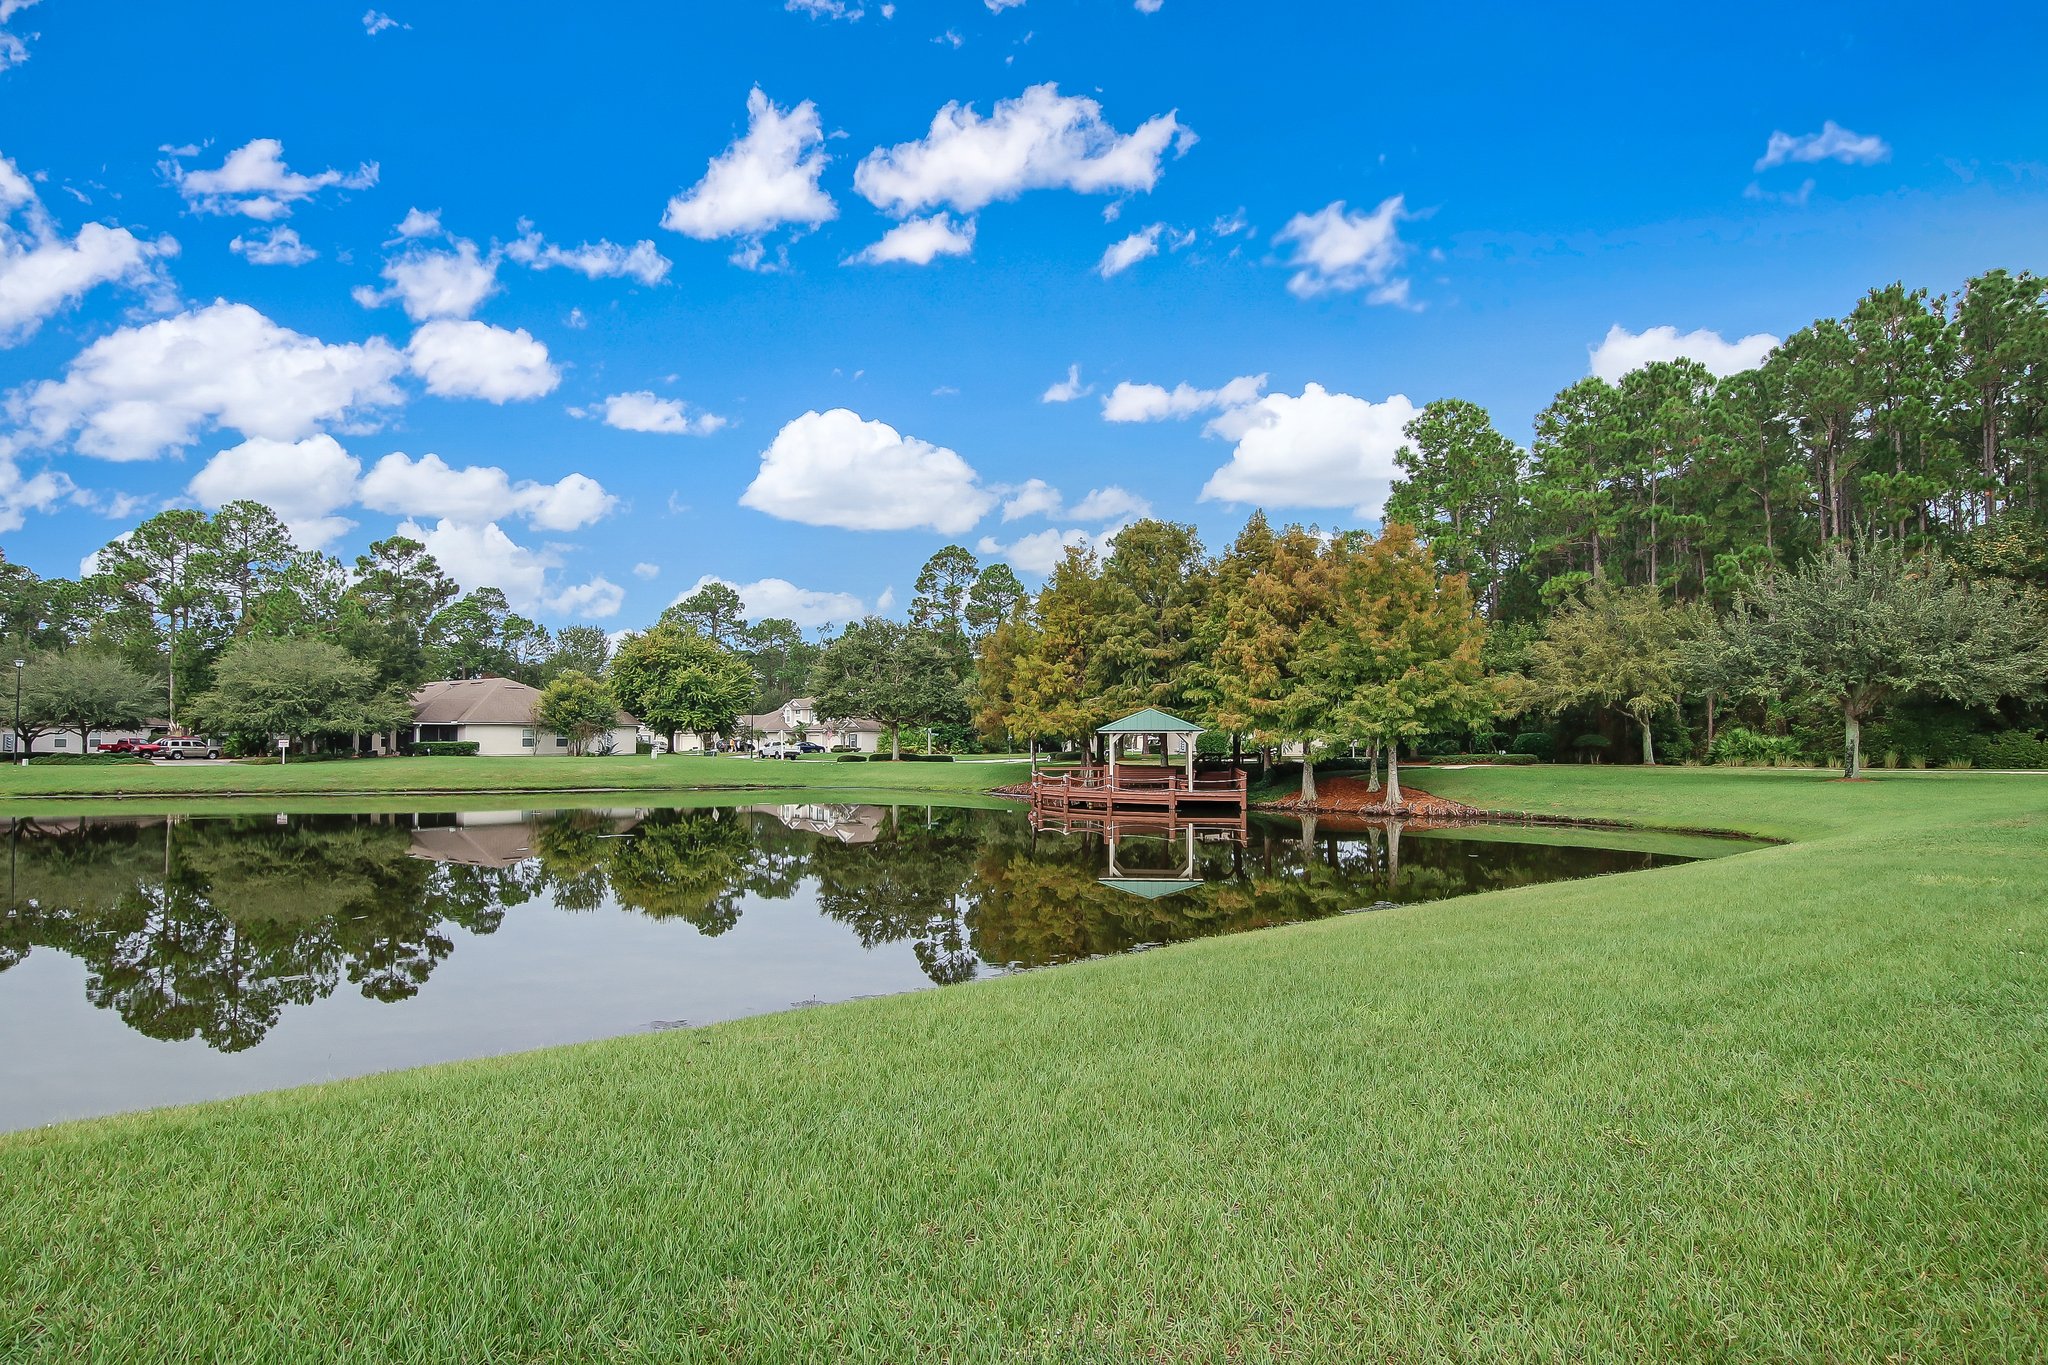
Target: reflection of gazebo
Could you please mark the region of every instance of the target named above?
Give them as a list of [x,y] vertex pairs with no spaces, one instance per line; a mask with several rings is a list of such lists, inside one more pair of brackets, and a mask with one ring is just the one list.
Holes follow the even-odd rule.
[[[1105,741],[1106,765],[1035,770],[1032,781],[1033,803],[1054,810],[1162,808],[1171,816],[1185,805],[1228,805],[1242,810],[1246,804],[1246,777],[1242,769],[1206,777],[1196,773],[1196,742],[1204,727],[1153,708],[1146,708],[1099,728],[1096,733]],[[1156,737],[1161,738],[1161,765],[1118,765],[1118,750],[1129,736]],[[1185,746],[1184,770],[1176,773],[1171,765],[1175,737]]]
[[[1154,899],[1201,887],[1205,883],[1196,874],[1196,827],[1191,823],[1184,826],[1184,858],[1179,868],[1162,870],[1121,868],[1118,861],[1119,845],[1125,833],[1113,822],[1106,831],[1107,871],[1099,880],[1103,885],[1143,898]],[[1133,837],[1162,838],[1171,845],[1175,831],[1169,827],[1163,831]]]

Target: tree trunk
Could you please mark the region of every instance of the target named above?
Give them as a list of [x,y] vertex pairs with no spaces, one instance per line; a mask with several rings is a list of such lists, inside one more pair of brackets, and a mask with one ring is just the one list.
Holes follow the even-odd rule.
[[1706,740],[1707,745],[1710,751],[1716,735],[1716,694],[1710,690],[1705,696]]
[[1397,809],[1402,802],[1398,773],[1398,741],[1388,743],[1386,751],[1386,766],[1385,805],[1391,809]]
[[1304,804],[1313,804],[1317,799],[1314,768],[1312,757],[1312,748],[1305,744],[1302,765],[1301,799]]
[[891,730],[891,761],[900,761],[900,728],[892,723]]
[[1380,771],[1380,746],[1376,743],[1368,747],[1368,793],[1377,793],[1381,790]]
[[1850,709],[1844,708],[1845,740],[1843,774],[1845,780],[1854,780],[1860,775],[1861,767],[1860,736],[1860,720]]
[[1642,734],[1642,760],[1645,765],[1654,766],[1656,761],[1654,755],[1651,726],[1649,719],[1640,717],[1638,721]]

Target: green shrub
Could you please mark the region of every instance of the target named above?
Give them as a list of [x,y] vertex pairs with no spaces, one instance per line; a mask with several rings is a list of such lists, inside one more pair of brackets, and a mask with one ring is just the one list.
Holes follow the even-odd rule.
[[1603,751],[1610,747],[1611,742],[1606,736],[1595,733],[1588,733],[1578,736],[1573,742],[1573,747],[1580,750],[1595,751]]
[[1790,766],[1803,757],[1796,737],[1765,735],[1742,726],[1732,726],[1718,733],[1710,751],[1710,760],[1717,764],[1739,766]]
[[[349,761],[374,755],[362,755],[346,750],[331,750],[307,754],[297,753],[290,754],[287,762],[291,765],[344,761]],[[238,760],[244,766],[275,766],[281,761],[278,754],[274,749],[266,754]]]
[[2048,737],[2019,730],[2008,730],[1996,734],[1975,736],[1968,745],[1967,759],[1977,767],[1988,769],[2048,769]]
[[434,741],[415,743],[411,749],[412,754],[420,756],[476,756],[479,751],[479,741]]
[[151,760],[145,755],[92,753],[86,754],[63,753],[59,754],[29,754],[31,763],[35,766],[55,765],[60,766],[104,766],[147,763]]
[[1504,766],[1519,766],[1537,763],[1537,759],[1532,754],[1481,752],[1477,753],[1452,753],[1429,756],[1428,762],[1440,764],[1474,764]]
[[949,763],[955,761],[952,754],[936,754],[904,753],[899,756],[899,761],[906,762],[929,763],[942,762]]
[[839,753],[835,761],[842,763],[863,762],[869,761],[868,755],[855,752]]
[[1529,756],[1538,761],[1549,761],[1553,754],[1555,745],[1553,736],[1545,731],[1527,731],[1516,734],[1509,747],[1510,753]]

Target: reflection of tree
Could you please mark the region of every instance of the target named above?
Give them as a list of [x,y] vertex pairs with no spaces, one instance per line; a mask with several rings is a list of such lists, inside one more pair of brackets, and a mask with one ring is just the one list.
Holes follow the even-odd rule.
[[621,840],[608,869],[614,895],[622,905],[657,918],[682,918],[710,937],[726,932],[738,922],[745,875],[754,845],[748,829],[733,810],[702,809],[652,811],[627,839]]
[[[551,814],[478,864],[424,859],[411,816],[83,820],[5,823],[13,898],[0,921],[0,971],[43,946],[74,956],[88,968],[87,998],[152,1038],[196,1038],[230,1052],[258,1043],[290,1006],[325,998],[347,984],[374,1001],[415,996],[453,949],[452,928],[491,934],[509,908],[546,893],[565,909],[593,909],[612,895],[622,907],[719,935],[736,925],[745,896],[784,900],[812,880],[822,913],[849,926],[867,948],[906,943],[923,972],[939,984],[971,979],[983,963],[1038,965],[1333,914],[1384,899],[1419,900],[1660,863],[1654,855],[1484,842],[1390,827],[1325,817],[1314,824],[1254,818],[1242,840],[1196,844],[1198,887],[1150,901],[1102,883],[1107,854],[1100,834],[1035,835],[1015,812],[916,809],[850,813],[825,833],[789,826],[768,813],[721,809],[655,810],[633,824],[600,811]],[[1116,853],[1122,871],[1178,874],[1187,844],[1124,837]]]
[[912,812],[907,820],[899,809],[873,843],[855,845],[821,839],[810,856],[820,910],[852,927],[865,948],[911,939],[913,952],[926,974],[941,985],[973,978],[979,967],[977,956],[967,947],[964,919],[970,902],[968,884],[988,813],[958,810]]
[[201,1038],[218,1050],[238,1051],[262,1040],[286,1006],[324,998],[346,978],[370,999],[389,1001],[414,995],[453,944],[439,928],[447,922],[488,934],[519,892],[517,871],[437,866],[410,856],[410,829],[382,818],[299,818],[282,823],[266,818],[192,821],[85,821],[64,830],[13,829],[17,902],[10,913],[10,934],[69,953],[88,966],[87,998],[149,1036],[167,1039]]

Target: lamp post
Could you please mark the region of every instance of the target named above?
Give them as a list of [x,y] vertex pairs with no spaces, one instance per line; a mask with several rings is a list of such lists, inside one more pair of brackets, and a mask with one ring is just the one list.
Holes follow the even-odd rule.
[[926,730],[927,740],[926,755],[929,756],[933,753],[933,739],[935,731],[928,727]]
[[[14,720],[14,732],[15,744],[19,747],[21,740],[21,729],[20,725],[22,679],[25,660],[18,656],[14,661],[16,677]],[[17,753],[18,764],[26,767],[27,761],[25,754]]]

